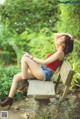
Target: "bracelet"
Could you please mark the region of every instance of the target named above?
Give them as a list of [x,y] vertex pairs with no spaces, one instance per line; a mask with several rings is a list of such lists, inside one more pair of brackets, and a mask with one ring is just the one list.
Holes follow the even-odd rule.
[[34,56],[32,56],[31,58],[33,61]]

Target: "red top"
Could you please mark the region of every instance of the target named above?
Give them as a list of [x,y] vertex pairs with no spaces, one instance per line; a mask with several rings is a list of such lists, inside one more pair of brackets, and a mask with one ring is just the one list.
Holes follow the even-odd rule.
[[[47,67],[54,71],[62,64],[63,60],[62,61],[58,59],[56,60],[55,61],[51,63],[46,65]],[[47,58],[54,54],[55,52],[52,53],[47,56]]]

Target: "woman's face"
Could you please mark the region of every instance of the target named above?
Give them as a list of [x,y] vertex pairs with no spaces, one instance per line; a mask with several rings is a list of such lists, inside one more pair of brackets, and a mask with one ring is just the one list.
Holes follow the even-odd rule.
[[61,37],[56,40],[55,41],[56,48],[58,48],[62,46],[62,47],[65,46],[65,40],[63,35],[62,37]]

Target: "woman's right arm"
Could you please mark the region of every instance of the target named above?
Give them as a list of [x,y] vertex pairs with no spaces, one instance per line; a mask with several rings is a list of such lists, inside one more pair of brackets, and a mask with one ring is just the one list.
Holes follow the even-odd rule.
[[54,36],[55,40],[56,40],[62,36],[63,35],[68,35],[65,33],[55,33]]
[[55,40],[56,40],[62,36],[63,35],[67,35],[72,38],[74,37],[68,33],[61,32],[63,33],[55,33],[54,36]]

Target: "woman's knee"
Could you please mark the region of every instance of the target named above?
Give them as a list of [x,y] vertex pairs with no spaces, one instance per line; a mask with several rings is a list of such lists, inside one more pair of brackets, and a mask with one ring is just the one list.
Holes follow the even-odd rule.
[[16,74],[15,76],[14,74],[13,81],[18,82],[20,82],[19,76]]
[[26,62],[26,63],[30,61],[30,58],[29,58],[25,56],[24,55],[21,59],[21,63]]

